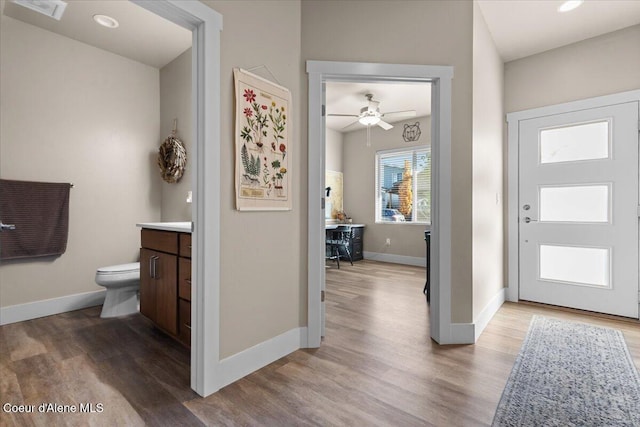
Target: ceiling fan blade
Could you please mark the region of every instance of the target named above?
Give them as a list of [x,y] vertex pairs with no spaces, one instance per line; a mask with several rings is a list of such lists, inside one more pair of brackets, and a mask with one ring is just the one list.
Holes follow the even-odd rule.
[[405,110],[403,111],[387,112],[383,114],[382,113],[382,117],[413,117],[417,114],[415,110]]
[[[359,124],[359,121],[357,120],[347,125],[340,129],[343,130],[348,130],[353,127],[355,127],[356,124]],[[357,117],[359,116],[354,116]]]
[[388,130],[394,127],[390,124],[382,120],[381,120],[377,122],[377,125],[384,129],[384,130]]
[[327,114],[327,116],[338,117],[359,117],[359,115],[351,114],[335,114],[329,113],[331,114]]

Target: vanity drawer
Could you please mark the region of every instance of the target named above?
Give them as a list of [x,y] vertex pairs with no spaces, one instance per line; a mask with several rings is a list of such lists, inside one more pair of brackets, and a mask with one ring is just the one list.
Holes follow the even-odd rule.
[[189,301],[191,301],[191,260],[184,258],[179,258],[178,279],[178,294],[179,298]]
[[179,233],[179,256],[184,257],[191,258],[191,252],[192,238],[191,234],[185,233]]
[[172,254],[178,254],[178,234],[174,232],[146,229],[141,230],[141,247]]
[[191,340],[191,303],[187,301],[180,299],[179,302],[179,326],[178,337],[181,342],[190,348]]

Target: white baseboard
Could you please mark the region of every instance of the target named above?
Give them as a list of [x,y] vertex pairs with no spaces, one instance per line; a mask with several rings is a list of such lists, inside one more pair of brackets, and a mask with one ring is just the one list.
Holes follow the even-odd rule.
[[377,261],[393,263],[398,264],[411,265],[415,266],[426,267],[426,257],[419,257],[407,256],[392,254],[380,253],[363,251],[363,258]]
[[474,321],[474,323],[457,323],[451,324],[451,341],[445,344],[474,344],[480,336],[492,318],[505,301],[506,293],[506,289],[502,288],[495,295]]
[[485,307],[474,321],[475,327],[475,340],[477,340],[486,327],[497,311],[498,311],[505,301],[506,295],[506,288],[501,288],[499,292],[497,292],[491,300]]
[[280,335],[256,345],[224,359],[220,361],[218,368],[220,376],[218,388],[221,388],[236,381],[293,352],[301,348],[305,348],[307,344],[307,327],[300,327],[288,331]]
[[94,291],[27,303],[4,307],[0,307],[0,325],[4,325],[62,313],[81,309],[103,304],[105,298],[106,290]]

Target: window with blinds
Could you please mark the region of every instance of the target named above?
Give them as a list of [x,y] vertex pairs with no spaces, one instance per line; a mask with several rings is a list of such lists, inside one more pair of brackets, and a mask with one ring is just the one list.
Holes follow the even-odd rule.
[[430,147],[420,147],[416,148],[380,151],[376,153],[376,222],[417,223],[430,223],[431,183],[431,158]]

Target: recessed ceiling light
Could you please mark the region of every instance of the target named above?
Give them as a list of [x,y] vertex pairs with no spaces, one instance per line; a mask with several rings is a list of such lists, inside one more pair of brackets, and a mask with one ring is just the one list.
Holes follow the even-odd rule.
[[100,25],[101,25],[108,28],[115,28],[119,27],[119,22],[115,19],[109,16],[100,14],[95,14],[97,15],[93,15],[93,17],[94,21]]
[[582,4],[584,0],[568,0],[561,4],[558,8],[558,12],[567,12],[575,9],[581,5],[583,5]]

